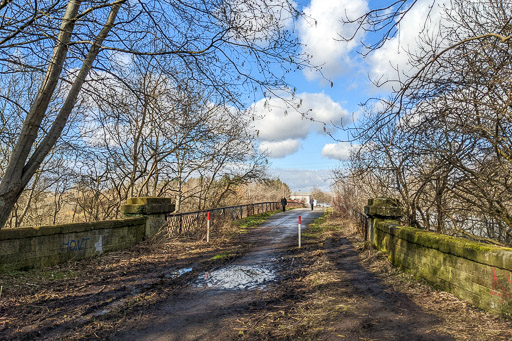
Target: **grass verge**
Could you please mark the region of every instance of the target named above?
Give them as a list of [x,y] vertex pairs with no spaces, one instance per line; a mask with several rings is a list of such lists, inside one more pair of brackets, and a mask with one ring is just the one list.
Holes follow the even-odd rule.
[[302,232],[303,237],[307,239],[307,238],[318,239],[322,239],[326,233],[329,234],[330,232],[339,231],[343,225],[337,224],[333,218],[333,214],[334,214],[332,210],[326,210],[322,216],[318,218],[308,225],[307,229]]
[[252,228],[256,227],[262,224],[272,216],[281,211],[279,210],[274,210],[276,211],[272,211],[255,215],[247,217],[242,219],[236,220],[232,222],[233,226],[235,226],[241,229],[245,229]]
[[336,216],[332,211],[327,213],[315,221],[305,230],[303,247],[291,249],[281,263],[283,280],[277,288],[263,294],[260,306],[254,307],[254,312],[245,314],[234,329],[238,331],[240,340],[371,340],[414,339],[473,340],[512,340],[512,322],[480,310],[448,293],[438,291],[391,266],[385,254],[376,250],[359,236],[355,224]]

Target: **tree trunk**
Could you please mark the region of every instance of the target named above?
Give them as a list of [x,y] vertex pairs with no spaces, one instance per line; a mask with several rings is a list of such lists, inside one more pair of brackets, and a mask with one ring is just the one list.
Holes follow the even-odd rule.
[[69,0],[60,28],[52,58],[49,64],[44,81],[33,104],[30,109],[25,120],[19,137],[11,155],[9,162],[0,185],[0,229],[4,226],[16,202],[24,189],[38,169],[59,138],[75,105],[79,93],[104,40],[108,35],[114,24],[120,7],[127,0],[118,0],[112,6],[107,21],[96,37],[82,65],[77,77],[73,83],[61,108],[44,138],[30,156],[30,152],[39,133],[41,123],[46,115],[47,109],[57,85],[67,56],[68,48],[74,29],[78,12],[81,4],[80,0]]
[[14,206],[19,198],[24,188],[24,187],[19,184],[13,184],[9,187],[9,191],[5,191],[1,193],[0,200],[0,225],[3,229],[3,227],[9,218],[12,210]]

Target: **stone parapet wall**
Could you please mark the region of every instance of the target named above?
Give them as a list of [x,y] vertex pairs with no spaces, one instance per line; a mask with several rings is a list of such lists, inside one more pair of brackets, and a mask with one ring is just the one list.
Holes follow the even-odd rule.
[[466,300],[483,309],[497,312],[512,317],[512,249],[495,247],[466,240],[437,234],[432,232],[426,232],[410,227],[403,227],[395,226],[388,221],[377,221],[375,225],[375,243],[378,249],[386,252],[392,264],[428,281],[444,291],[450,292],[461,298]]
[[143,239],[152,238],[166,223],[166,214],[173,212],[175,207],[170,198],[141,197],[139,198],[129,198],[121,211],[129,218],[105,221],[22,228],[0,230],[0,271],[31,269],[54,265],[71,260],[76,260],[99,255],[103,253],[127,248],[137,243]]
[[392,264],[425,280],[444,291],[450,292],[480,308],[498,313],[512,318],[512,249],[484,244],[460,238],[448,236],[404,226],[398,226],[398,221],[387,219],[382,212],[398,212],[391,207],[387,209],[373,209],[374,212],[380,212],[378,216],[370,216],[371,240],[379,250],[386,252]]
[[133,245],[143,239],[146,226],[146,219],[141,217],[106,221],[25,228],[7,229],[0,230],[0,271],[37,268],[58,264],[70,260],[76,260],[101,254],[105,252],[123,249]]

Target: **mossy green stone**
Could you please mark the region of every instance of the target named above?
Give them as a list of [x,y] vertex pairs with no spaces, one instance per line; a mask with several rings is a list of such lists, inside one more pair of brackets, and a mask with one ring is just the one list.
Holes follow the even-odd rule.
[[131,217],[133,218],[128,218],[105,221],[92,222],[88,223],[64,224],[60,225],[48,226],[31,227],[11,229],[4,229],[0,230],[0,240],[17,239],[21,239],[31,237],[45,236],[49,235],[91,231],[103,229],[109,229],[140,225],[145,223],[145,219],[142,217]]
[[17,254],[19,251],[19,240],[9,240],[1,242],[0,243],[0,257],[5,256],[12,254]]
[[[451,254],[478,262],[506,269],[512,269],[512,248],[499,247],[475,242],[460,238],[438,234],[433,232],[426,232],[410,227],[396,226],[396,222],[393,224],[388,221],[381,220],[375,226],[376,230],[392,235],[406,241],[429,248],[436,249],[444,253]],[[377,245],[385,238],[377,231]]]
[[132,197],[127,199],[126,204],[130,204],[151,205],[172,204],[172,198],[152,197]]
[[373,241],[379,250],[386,252],[391,263],[396,266],[416,276],[426,280],[436,287],[454,294],[461,298],[469,301],[478,307],[499,313],[512,318],[512,248],[499,247],[435,233],[419,230],[413,227],[399,226],[396,218],[400,208],[396,200],[384,198],[369,199],[369,204],[364,211],[370,216],[373,235]]
[[146,197],[127,198],[126,204],[121,206],[121,212],[125,215],[140,215],[149,214],[147,215],[156,214],[166,214],[174,212],[175,206],[172,202],[172,198]]

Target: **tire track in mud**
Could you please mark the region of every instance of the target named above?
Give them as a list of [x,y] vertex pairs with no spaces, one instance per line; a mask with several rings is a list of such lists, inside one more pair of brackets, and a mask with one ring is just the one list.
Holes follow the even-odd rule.
[[[259,227],[250,232],[251,240],[255,246],[242,257],[235,260],[225,268],[217,269],[201,275],[178,295],[172,297],[149,316],[141,318],[136,329],[123,330],[111,339],[116,340],[186,340],[209,339],[230,339],[237,334],[232,330],[228,326],[245,312],[250,311],[252,306],[261,300],[261,291],[272,289],[266,287],[269,281],[278,281],[276,261],[292,247],[296,246],[298,215],[302,216],[303,229],[315,219],[322,215],[323,211],[312,211],[304,209],[299,209],[276,214]],[[228,274],[235,269],[241,270],[240,286],[232,281],[216,281],[215,276],[222,273]],[[257,283],[251,283],[244,275],[252,272]],[[257,278],[258,273],[266,272],[268,280]]]

